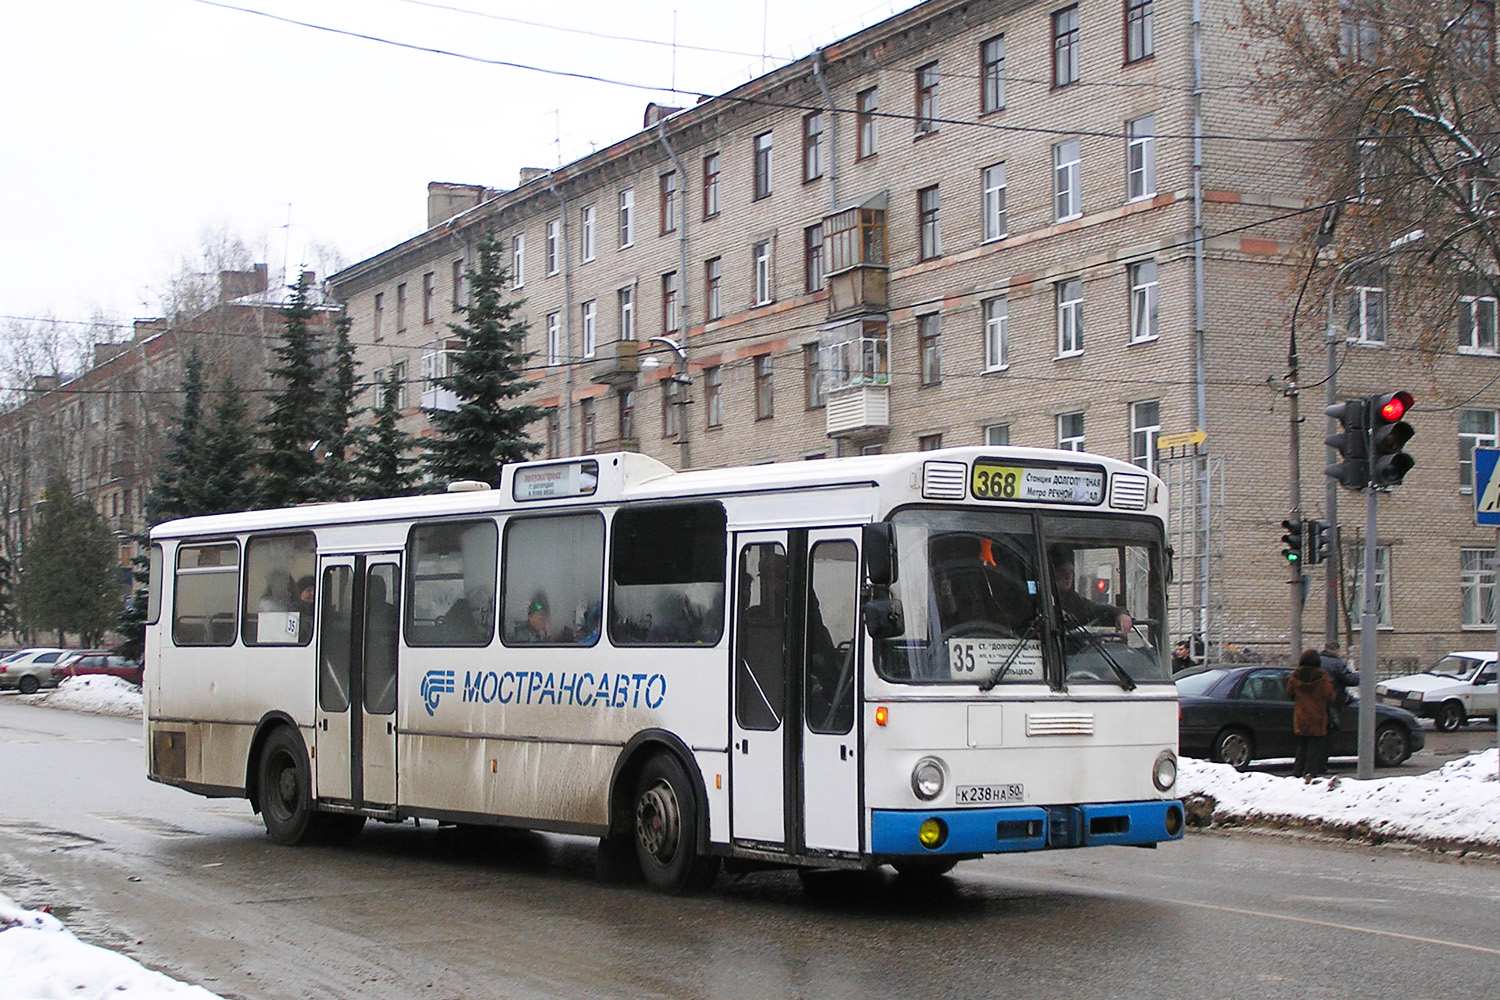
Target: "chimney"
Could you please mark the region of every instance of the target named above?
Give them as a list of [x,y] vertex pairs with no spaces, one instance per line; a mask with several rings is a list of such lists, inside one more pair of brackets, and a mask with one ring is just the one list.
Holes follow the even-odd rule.
[[452,217],[477,206],[500,192],[483,185],[436,182],[429,182],[428,187],[427,216],[427,228],[432,228]]
[[265,292],[268,287],[268,269],[266,263],[256,263],[250,271],[225,270],[220,272],[220,301],[224,302],[250,295]]
[[34,377],[32,387],[33,391],[40,392],[49,392],[55,390],[59,387],[61,380],[60,375],[53,374],[51,375],[39,375]]
[[682,110],[682,107],[664,106],[651,101],[646,107],[643,119],[643,128],[652,128],[664,119]]
[[521,167],[519,175],[519,186],[523,186],[535,180],[545,177],[551,172],[548,168],[530,167]]

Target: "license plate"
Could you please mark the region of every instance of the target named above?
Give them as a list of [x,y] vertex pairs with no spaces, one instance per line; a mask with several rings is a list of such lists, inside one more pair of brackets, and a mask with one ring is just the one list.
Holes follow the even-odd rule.
[[948,645],[950,674],[953,680],[984,680],[1016,653],[1003,680],[1010,681],[1040,681],[1043,675],[1041,645],[1038,640],[1029,640],[1023,643],[1019,652],[1015,652],[1019,639],[959,638],[950,640]]
[[978,785],[961,785],[955,787],[955,800],[958,805],[1024,802],[1024,787],[1022,783],[1008,783],[1006,784]]

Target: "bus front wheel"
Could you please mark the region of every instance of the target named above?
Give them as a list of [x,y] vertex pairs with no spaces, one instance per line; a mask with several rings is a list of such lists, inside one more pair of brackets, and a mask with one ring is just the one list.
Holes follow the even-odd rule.
[[673,894],[709,885],[717,873],[719,858],[697,855],[696,838],[698,805],[693,787],[685,768],[675,756],[661,752],[646,762],[637,781],[633,815],[635,852],[644,878],[653,887]]
[[278,844],[295,845],[308,839],[313,823],[314,813],[311,795],[308,760],[300,738],[289,728],[281,727],[268,737],[261,753],[257,801],[269,837]]

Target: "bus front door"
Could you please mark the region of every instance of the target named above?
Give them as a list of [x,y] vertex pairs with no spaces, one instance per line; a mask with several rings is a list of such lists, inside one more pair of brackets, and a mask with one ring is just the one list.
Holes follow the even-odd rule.
[[791,616],[802,623],[801,662],[801,778],[800,801],[804,847],[811,850],[856,852],[860,851],[859,738],[856,707],[859,703],[860,673],[858,610],[860,556],[853,532],[845,530],[808,531],[805,586],[795,591],[804,614]]
[[758,532],[736,535],[735,615],[733,645],[731,789],[731,827],[733,839],[783,847],[786,841],[785,768],[786,755],[787,653],[789,646],[787,532]]
[[396,773],[394,716],[398,638],[395,600],[400,596],[398,554],[322,556],[320,570],[317,715],[315,743],[315,766],[319,799],[360,807],[380,809],[395,804]]

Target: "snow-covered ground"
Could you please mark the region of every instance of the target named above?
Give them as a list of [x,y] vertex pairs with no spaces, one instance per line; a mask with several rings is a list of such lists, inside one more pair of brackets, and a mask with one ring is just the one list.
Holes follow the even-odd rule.
[[[1358,781],[1345,775],[1305,780],[1257,772],[1239,773],[1229,766],[1182,758],[1178,789],[1193,815],[1217,825],[1258,825],[1315,829],[1368,841],[1401,841],[1459,851],[1500,852],[1500,783],[1497,779],[1497,749],[1489,749],[1454,761],[1431,773]],[[145,968],[127,957],[81,942],[48,913],[21,908],[0,894],[0,998],[7,1000],[184,1000],[212,1000],[216,995],[196,986],[188,986]],[[117,678],[89,677],[65,680],[59,689],[19,698],[46,707],[107,715],[140,716],[141,691]]]

